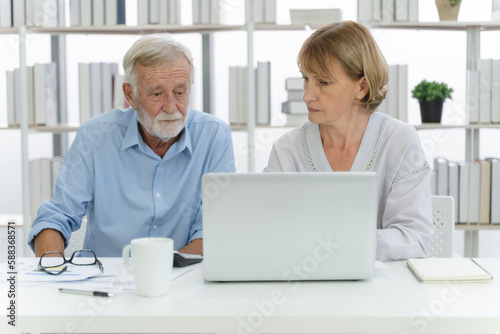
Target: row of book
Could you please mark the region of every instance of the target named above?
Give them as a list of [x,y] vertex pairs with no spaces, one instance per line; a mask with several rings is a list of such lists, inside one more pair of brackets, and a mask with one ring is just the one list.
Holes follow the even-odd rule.
[[55,185],[63,160],[63,156],[58,156],[58,157],[34,159],[29,161],[30,179],[30,211],[31,219],[34,220],[38,209],[43,200],[51,200],[55,189]]
[[[229,122],[233,125],[243,125],[247,123],[248,97],[247,86],[248,68],[245,66],[229,66]],[[256,104],[255,102],[256,114],[256,124],[261,125],[269,125],[271,118],[270,63],[268,60],[267,62],[258,62],[255,70]]]
[[468,71],[467,90],[467,103],[469,119],[469,123],[474,124],[483,124],[500,123],[500,59],[480,59],[480,71]]
[[418,13],[419,5],[418,0],[358,0],[358,22],[369,22],[373,21],[386,23],[393,22],[418,22]]
[[124,76],[118,72],[118,63],[104,63],[79,63],[79,95],[80,123],[82,124],[88,119],[96,115],[115,108],[127,108],[128,104],[123,93],[122,85],[124,81]]
[[52,0],[0,0],[0,28],[17,27],[21,26],[36,27],[48,27],[65,26],[65,18],[64,11],[65,5],[64,1]]
[[385,113],[395,118],[405,122],[408,122],[408,64],[397,64],[395,65],[389,65],[389,81],[387,87],[388,89],[386,97],[377,110],[380,112]]
[[[134,1],[118,0],[69,0],[69,10],[66,10],[67,2],[62,0],[0,0],[0,28],[25,26],[29,27],[102,26],[111,26],[123,24],[129,24],[126,20],[126,14],[128,10],[137,11],[137,25],[164,24],[170,24],[177,25],[181,24],[181,0],[138,0]],[[224,14],[228,6],[227,0],[192,0],[193,24],[224,24]],[[276,23],[276,0],[246,0],[246,20],[258,23]],[[66,12],[69,12],[69,17],[66,17]],[[131,5],[135,8],[126,8]]]
[[34,64],[34,66],[27,66],[26,71],[27,95],[24,94],[21,85],[21,72],[19,68],[6,72],[7,108],[7,116],[8,126],[19,126],[21,122],[22,103],[23,101],[27,104],[28,118],[28,125],[32,126],[37,125],[54,125],[58,123],[58,108],[57,67],[55,62],[43,64]]
[[287,101],[282,102],[282,112],[286,117],[286,125],[297,125],[301,124],[308,119],[308,110],[306,105],[303,99],[304,93],[304,79],[301,77],[290,77],[285,80],[285,89],[287,93]]
[[455,202],[455,215],[457,223],[478,224],[500,224],[500,159],[494,157],[472,161],[451,161],[442,157],[436,157],[434,160],[434,172],[431,184],[433,194],[452,196]]
[[[276,0],[245,0],[245,6],[246,22],[263,23],[267,23],[272,24],[276,23]],[[201,0],[193,0],[196,1],[203,1]]]

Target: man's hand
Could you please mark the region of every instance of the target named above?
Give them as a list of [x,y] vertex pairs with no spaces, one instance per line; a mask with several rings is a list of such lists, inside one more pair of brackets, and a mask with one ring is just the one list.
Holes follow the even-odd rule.
[[64,239],[60,232],[56,230],[52,229],[43,229],[34,239],[34,243],[35,253],[36,257],[41,257],[44,253],[52,251],[59,251],[64,254]]
[[178,250],[179,253],[194,254],[203,255],[203,240],[201,239],[195,239],[189,244],[182,248]]

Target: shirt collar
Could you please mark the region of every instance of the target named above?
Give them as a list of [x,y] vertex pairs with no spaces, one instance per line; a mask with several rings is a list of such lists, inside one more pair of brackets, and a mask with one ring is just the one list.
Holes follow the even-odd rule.
[[[130,147],[137,145],[141,147],[144,150],[147,145],[145,144],[139,131],[139,124],[137,118],[137,113],[134,109],[134,112],[129,122],[122,145],[121,150],[124,150]],[[185,150],[190,156],[192,153],[192,142],[190,136],[189,127],[191,123],[191,118],[192,114],[190,111],[188,114],[188,120],[185,127],[182,131],[180,137],[170,148],[164,158],[170,157],[179,153]]]

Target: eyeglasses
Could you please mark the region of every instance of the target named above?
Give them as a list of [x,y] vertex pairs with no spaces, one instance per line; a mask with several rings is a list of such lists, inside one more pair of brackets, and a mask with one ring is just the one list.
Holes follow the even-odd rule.
[[104,271],[103,266],[100,260],[98,260],[95,254],[92,250],[80,250],[74,252],[68,261],[64,256],[64,254],[58,251],[53,251],[44,253],[41,257],[38,265],[38,269],[49,274],[54,275],[59,275],[67,270],[67,266],[61,267],[67,263],[69,263],[78,266],[83,266],[98,265],[101,273]]

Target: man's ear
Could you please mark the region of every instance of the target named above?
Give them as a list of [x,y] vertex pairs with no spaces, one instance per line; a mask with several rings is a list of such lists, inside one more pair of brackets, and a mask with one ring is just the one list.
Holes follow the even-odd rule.
[[126,99],[130,106],[134,109],[136,108],[136,97],[132,86],[128,83],[123,83],[122,87],[124,95]]

